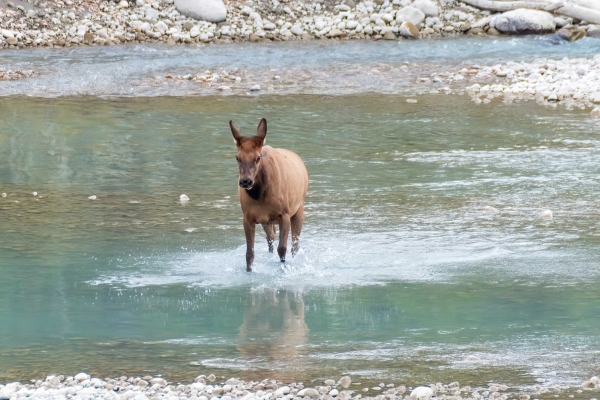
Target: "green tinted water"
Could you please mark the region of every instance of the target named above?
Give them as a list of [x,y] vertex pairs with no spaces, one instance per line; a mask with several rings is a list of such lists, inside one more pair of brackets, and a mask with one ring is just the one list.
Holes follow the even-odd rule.
[[[476,387],[491,380],[516,385],[575,384],[597,373],[600,364],[599,237],[598,201],[600,173],[599,126],[583,112],[541,108],[533,103],[475,106],[466,99],[431,96],[409,105],[403,97],[388,95],[312,96],[100,100],[95,98],[48,99],[0,98],[0,191],[8,194],[0,200],[0,380],[5,381],[85,371],[104,376],[162,374],[172,380],[190,380],[201,373],[248,378],[273,377],[298,381],[350,374],[357,381],[414,384],[456,380]],[[305,160],[311,179],[301,253],[283,267],[267,250],[263,235],[257,239],[256,273],[244,273],[244,240],[236,187],[237,169],[227,121],[232,118],[248,134],[263,115],[269,120],[269,145],[293,149]],[[552,220],[538,216],[543,210],[553,210]],[[183,192],[191,199],[186,205],[178,201]]]

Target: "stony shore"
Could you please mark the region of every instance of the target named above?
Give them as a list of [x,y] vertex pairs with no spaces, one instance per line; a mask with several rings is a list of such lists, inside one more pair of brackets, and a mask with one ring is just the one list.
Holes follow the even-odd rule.
[[[33,380],[28,385],[17,382],[0,385],[0,400],[38,399],[47,398],[53,399],[156,400],[330,400],[351,400],[366,399],[389,400],[427,400],[431,399],[448,400],[505,400],[509,399],[528,400],[536,395],[551,394],[556,397],[565,390],[571,388],[558,385],[551,387],[544,387],[537,385],[525,391],[515,390],[506,385],[493,383],[481,388],[461,387],[458,382],[447,384],[438,383],[427,386],[409,387],[382,382],[378,386],[366,387],[347,376],[342,377],[338,380],[330,379],[315,387],[307,387],[302,383],[288,383],[267,379],[260,381],[244,381],[233,378],[223,381],[214,375],[199,375],[192,384],[171,383],[161,377],[143,376],[145,377],[93,378],[84,372],[73,376],[49,376],[41,380]],[[586,398],[594,400],[600,388],[600,378],[593,377],[572,391]]]
[[[41,47],[92,45],[111,45],[128,42],[205,43],[218,43],[238,41],[259,41],[306,40],[326,38],[339,40],[354,39],[381,39],[449,37],[463,34],[480,35],[501,35],[501,22],[494,23],[489,13],[453,0],[316,0],[312,1],[278,0],[231,0],[227,2],[227,21],[216,23],[196,20],[180,14],[171,0],[121,0],[117,3],[105,0],[0,0],[0,48],[16,49],[27,47]],[[600,37],[599,26],[546,13],[550,17],[549,28],[543,27],[544,32],[557,31],[557,39],[571,41],[586,36]]]

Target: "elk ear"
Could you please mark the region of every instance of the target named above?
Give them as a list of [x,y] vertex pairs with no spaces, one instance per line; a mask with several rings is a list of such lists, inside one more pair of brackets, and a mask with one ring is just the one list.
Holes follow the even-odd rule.
[[229,123],[234,140],[235,144],[239,146],[242,136],[239,131],[237,127],[234,124],[232,120],[230,120]]
[[267,121],[264,117],[259,123],[256,136],[257,137],[263,140],[263,145],[266,141],[267,127]]

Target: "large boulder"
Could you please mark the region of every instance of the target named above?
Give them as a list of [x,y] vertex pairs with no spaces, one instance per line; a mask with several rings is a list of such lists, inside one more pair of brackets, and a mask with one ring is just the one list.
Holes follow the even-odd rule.
[[425,18],[425,14],[420,9],[410,6],[406,6],[399,10],[396,14],[396,21],[400,24],[404,22],[409,22],[413,24],[413,25],[417,25],[421,23]]
[[216,23],[226,21],[227,10],[222,0],[175,0],[174,3],[176,8],[181,14],[194,19]]
[[515,10],[506,12],[495,16],[490,19],[490,27],[494,28],[503,33],[519,34],[544,33],[550,33],[556,31],[556,23],[552,14],[545,11],[525,9],[517,9]]

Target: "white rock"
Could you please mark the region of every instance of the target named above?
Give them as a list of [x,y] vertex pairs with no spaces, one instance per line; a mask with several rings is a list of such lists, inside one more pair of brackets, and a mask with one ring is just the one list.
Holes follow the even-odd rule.
[[96,195],[92,195],[87,198],[91,200],[96,200],[97,198],[97,196]]
[[[278,397],[282,397],[285,395],[290,393],[290,388],[287,386],[283,386],[275,391],[274,394],[274,395]],[[257,84],[256,86],[258,86]]]
[[260,87],[258,84],[253,86],[250,88],[250,91],[260,91]]
[[337,383],[339,387],[340,386],[343,388],[347,388],[350,386],[351,382],[351,378],[347,376],[343,376]]
[[330,391],[329,394],[330,396],[335,397],[339,394],[339,391],[336,389],[334,389]]
[[89,379],[90,377],[90,376],[82,372],[74,376],[74,379],[80,382],[82,382]]
[[189,201],[189,197],[187,195],[183,194],[180,195],[180,200],[181,202],[185,202]]
[[316,19],[315,20],[315,28],[320,31],[325,28],[326,25],[322,18],[318,18]]
[[411,392],[410,397],[411,397],[418,400],[426,400],[430,399],[433,395],[433,391],[432,389],[428,387],[420,386],[421,387],[417,387]]
[[554,32],[556,28],[556,23],[553,15],[545,11],[525,9],[516,9],[518,10],[509,11],[495,16],[490,19],[490,26],[495,28],[499,31],[503,33],[525,34],[526,33],[543,33]]
[[227,16],[227,9],[222,0],[175,0],[174,4],[178,12],[188,17],[200,20],[216,23],[225,21]]
[[346,28],[352,30],[356,28],[359,24],[358,21],[352,20],[346,22]]
[[159,11],[153,8],[148,8],[147,10],[146,8],[145,17],[146,19],[155,20],[159,18]]
[[425,15],[421,10],[411,6],[407,6],[399,10],[396,14],[396,21],[399,23],[406,22],[410,22],[415,25],[417,25],[424,21]]
[[600,108],[596,107],[591,111],[590,116],[596,118],[600,118]]
[[33,196],[37,196],[39,194],[35,191],[33,192],[32,193]]
[[166,23],[162,21],[158,21],[154,26],[157,30],[163,33],[167,31],[169,29]]
[[197,26],[193,26],[190,30],[190,37],[193,38],[194,38],[200,35],[200,28]]
[[11,31],[3,29],[2,31],[1,29],[1,33],[4,38],[14,38],[14,34]]
[[550,210],[544,210],[538,215],[542,218],[552,219],[553,217],[553,212]]
[[7,197],[7,194],[6,193],[2,193],[1,196],[3,197]]
[[438,16],[439,12],[439,10],[435,2],[431,0],[417,0],[411,5],[414,7],[422,11],[426,16],[433,17]]
[[290,29],[290,30],[294,35],[298,36],[302,35],[303,31],[300,25],[293,25]]

